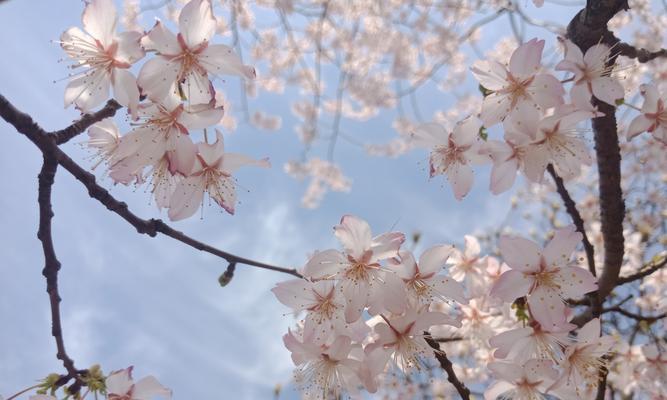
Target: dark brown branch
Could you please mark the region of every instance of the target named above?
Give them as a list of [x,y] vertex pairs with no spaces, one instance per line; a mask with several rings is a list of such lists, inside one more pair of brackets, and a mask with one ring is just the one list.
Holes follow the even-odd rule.
[[136,228],[138,232],[153,237],[160,233],[173,238],[185,244],[201,251],[207,252],[224,259],[230,263],[242,264],[289,274],[298,277],[302,276],[294,269],[284,268],[252,260],[223,251],[192,238],[174,229],[159,219],[152,219],[146,220],[139,217],[130,211],[125,203],[117,200],[105,189],[96,183],[95,176],[80,166],[58,147],[53,138],[32,120],[30,116],[16,109],[7,99],[0,95],[0,116],[15,127],[17,131],[23,134],[39,147],[42,153],[52,157],[87,188],[89,195],[99,201],[109,209],[120,216]]
[[667,49],[661,49],[657,51],[652,52],[643,48],[637,48],[627,43],[619,42],[615,48],[619,54],[633,59],[637,59],[641,63],[645,63],[659,57],[667,57]]
[[612,312],[616,312],[626,317],[633,319],[637,321],[644,321],[650,323],[652,323],[663,318],[667,317],[667,313],[663,313],[658,315],[650,316],[646,316],[630,312],[624,309],[619,306],[615,306],[613,307],[602,309],[602,313]]
[[85,114],[78,120],[68,127],[64,129],[50,133],[54,136],[56,144],[61,144],[65,143],[76,136],[82,133],[92,125],[106,118],[112,117],[122,106],[113,99],[108,101],[104,107],[98,111],[93,113]]
[[428,331],[424,331],[424,338],[430,347],[434,349],[434,354],[440,365],[447,374],[447,379],[456,389],[463,400],[470,400],[470,390],[457,377],[453,369],[453,365],[447,357],[446,353],[440,348],[440,344],[434,340]]
[[[598,280],[598,289],[589,314],[593,318],[599,315],[602,303],[616,285],[623,259],[624,251],[623,221],[625,213],[625,207],[621,185],[621,160],[615,112],[615,107],[593,97],[592,104],[605,115],[592,120],[599,179],[599,191],[601,231],[604,243],[604,265]],[[586,6],[572,20],[568,26],[567,37],[584,52],[594,45],[601,43],[613,47],[620,42],[607,27],[608,21],[621,11],[629,9],[627,0],[588,0]],[[612,57],[607,63],[610,73],[616,58]]]
[[548,164],[547,170],[552,177],[557,187],[557,191],[564,203],[566,210],[571,217],[577,229],[583,236],[583,244],[587,259],[588,264],[588,268],[592,275],[596,277],[596,272],[594,254],[594,248],[589,239],[585,230],[584,222],[579,212],[576,207],[576,204],[565,187],[562,179],[556,172],[552,164]]
[[664,267],[667,263],[667,256],[663,256],[662,259],[655,260],[650,262],[643,267],[640,271],[634,274],[630,275],[626,277],[620,277],[617,282],[619,286],[621,285],[641,279],[659,270]]
[[38,176],[39,226],[37,237],[41,241],[45,262],[42,273],[46,280],[47,286],[46,290],[49,296],[52,326],[51,332],[56,342],[57,351],[56,356],[61,361],[68,374],[67,378],[74,378],[75,382],[70,388],[70,393],[77,393],[83,383],[80,379],[73,360],[67,354],[64,342],[61,322],[60,307],[61,298],[58,289],[58,273],[61,267],[56,255],[53,243],[51,225],[54,214],[52,210],[51,193],[58,165],[57,161],[52,155],[44,154],[43,166]]

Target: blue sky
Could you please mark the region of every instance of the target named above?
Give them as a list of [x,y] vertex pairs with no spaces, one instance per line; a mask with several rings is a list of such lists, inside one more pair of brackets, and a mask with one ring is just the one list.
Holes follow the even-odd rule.
[[[135,364],[136,377],[152,373],[181,399],[220,398],[246,399],[269,398],[276,384],[288,384],[293,366],[280,338],[293,320],[268,290],[289,276],[239,265],[232,283],[223,289],[216,281],[227,265],[221,260],[198,252],[166,237],[151,238],[137,235],[132,227],[97,203],[64,171],[59,171],[53,193],[55,247],[63,266],[59,277],[66,348],[80,369],[99,362],[106,372]],[[283,128],[276,132],[261,132],[246,124],[225,138],[228,150],[272,159],[271,170],[247,169],[238,174],[239,182],[251,192],[240,194],[241,202],[234,217],[207,206],[203,217],[172,224],[176,229],[233,253],[282,266],[299,267],[313,250],[337,246],[331,230],[343,214],[354,214],[368,220],[376,233],[394,228],[406,233],[423,232],[422,245],[462,242],[463,235],[499,224],[510,208],[509,195],[493,196],[488,193],[488,168],[480,168],[471,194],[462,202],[455,201],[448,185],[427,178],[426,152],[417,151],[397,159],[367,157],[363,150],[340,140],[335,157],[354,184],[351,194],[329,193],[318,210],[302,209],[299,201],[306,186],[283,173],[284,163],[299,156],[302,147],[292,130],[294,119],[289,112],[289,102],[296,96],[293,90],[283,95],[262,95],[250,103],[251,110],[268,110],[283,116]],[[41,271],[44,260],[37,237],[37,179],[41,158],[36,148],[2,121],[0,127],[4,145],[0,147],[0,183],[0,239],[4,262],[0,263],[0,316],[0,394],[8,396],[52,372],[62,372],[51,335],[48,300]],[[52,83],[68,73],[64,65],[56,61],[64,55],[57,44],[52,44],[67,27],[80,25],[82,2],[12,1],[0,6],[0,35],[3,39],[0,92],[48,130],[63,128],[79,116],[74,109],[62,109],[64,82]],[[152,206],[144,189],[115,187],[107,180],[102,183],[141,217],[167,217]],[[364,136],[392,138],[391,119],[382,116],[363,124],[345,122],[343,130]],[[86,166],[85,153],[73,142],[63,149]]]

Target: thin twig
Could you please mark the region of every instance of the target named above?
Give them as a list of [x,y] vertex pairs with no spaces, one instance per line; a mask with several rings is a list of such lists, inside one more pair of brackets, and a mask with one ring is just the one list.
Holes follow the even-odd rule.
[[454,386],[463,400],[470,400],[470,391],[466,386],[466,385],[459,380],[454,371],[452,362],[448,359],[446,353],[440,348],[440,344],[434,340],[428,331],[424,331],[424,338],[430,347],[434,349],[434,354],[443,370],[444,369],[447,374],[448,381]]
[[77,121],[68,127],[64,129],[50,133],[54,136],[56,144],[63,144],[82,133],[92,125],[106,118],[112,117],[122,106],[113,99],[108,101],[104,107],[97,112],[85,114]]
[[588,268],[592,275],[596,277],[596,271],[594,255],[594,248],[588,237],[584,226],[584,222],[578,210],[574,201],[565,187],[562,179],[556,172],[552,164],[548,164],[547,170],[552,177],[556,185],[558,193],[562,199],[565,206],[566,210],[571,217],[577,229],[583,236],[583,244],[588,263]]

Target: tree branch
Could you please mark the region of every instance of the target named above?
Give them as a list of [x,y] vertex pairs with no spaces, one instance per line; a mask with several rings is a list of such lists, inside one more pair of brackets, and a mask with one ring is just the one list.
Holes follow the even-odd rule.
[[663,256],[662,259],[655,260],[650,262],[643,267],[640,272],[630,275],[626,277],[620,277],[617,282],[619,286],[621,285],[638,280],[651,274],[657,271],[666,265],[667,265],[667,256]]
[[588,268],[592,275],[596,277],[596,272],[594,254],[594,247],[590,242],[584,227],[584,222],[579,212],[576,207],[576,205],[569,193],[565,187],[562,179],[556,172],[552,164],[548,164],[547,170],[552,177],[556,185],[558,193],[562,199],[566,209],[577,229],[583,236],[583,243],[588,263]]
[[[16,109],[4,96],[0,95],[0,116],[15,127],[17,131],[25,135],[46,155],[51,157],[85,186],[88,190],[89,195],[99,201],[109,209],[120,216],[136,228],[139,233],[146,234],[152,237],[156,236],[158,232],[177,240],[191,247],[214,255],[224,259],[230,263],[242,264],[289,274],[298,277],[302,276],[294,269],[284,268],[241,257],[221,250],[194,239],[174,229],[159,219],[152,219],[146,220],[139,217],[129,210],[127,204],[116,199],[105,189],[96,182],[95,176],[80,166],[58,147],[52,135],[50,135],[34,122],[30,116]],[[89,125],[95,122],[92,117],[86,117],[85,123],[76,123],[72,126],[80,126]],[[105,118],[106,113],[91,113],[99,118]]]
[[56,342],[57,352],[56,356],[62,363],[68,374],[67,378],[74,378],[76,382],[68,388],[71,393],[77,393],[83,383],[72,360],[66,352],[62,330],[60,310],[61,299],[58,288],[58,275],[61,265],[57,258],[54,247],[52,237],[51,223],[54,215],[51,202],[51,191],[58,165],[57,161],[52,155],[44,154],[43,165],[38,177],[39,227],[37,237],[41,241],[45,262],[42,274],[46,279],[47,286],[46,290],[49,296],[52,326],[51,333]]
[[446,371],[448,380],[456,389],[463,400],[470,400],[470,390],[457,377],[453,369],[453,365],[447,357],[446,353],[440,348],[440,344],[436,342],[428,331],[424,331],[424,338],[430,347],[434,349],[434,355],[439,362],[441,367]]
[[103,108],[96,112],[85,114],[77,121],[68,127],[58,131],[52,132],[51,135],[54,136],[56,144],[63,144],[82,133],[92,125],[106,118],[114,116],[117,110],[123,107],[119,103],[112,99],[110,99]]
[[667,57],[667,49],[661,49],[657,51],[652,52],[643,48],[637,48],[627,43],[619,42],[615,48],[618,52],[618,54],[634,59],[636,59],[641,63],[645,63],[659,57]]

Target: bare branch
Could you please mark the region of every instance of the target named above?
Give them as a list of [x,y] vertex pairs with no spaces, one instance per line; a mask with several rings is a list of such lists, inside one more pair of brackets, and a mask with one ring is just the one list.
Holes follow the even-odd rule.
[[588,268],[592,275],[596,277],[596,272],[594,254],[594,247],[590,242],[584,227],[584,222],[579,212],[576,207],[576,205],[569,193],[565,187],[562,179],[556,172],[552,164],[548,164],[547,170],[554,180],[557,188],[557,191],[562,199],[566,209],[577,229],[583,236],[583,244],[587,258],[588,264]]
[[45,261],[45,265],[42,274],[46,279],[47,286],[46,290],[49,296],[52,323],[51,332],[56,342],[57,352],[56,356],[62,363],[68,374],[67,378],[74,378],[75,382],[69,389],[70,393],[77,393],[83,383],[80,379],[73,361],[66,352],[62,330],[60,310],[61,299],[58,288],[58,273],[61,267],[56,255],[52,239],[51,222],[54,215],[51,203],[51,191],[58,165],[57,160],[51,155],[44,154],[44,160],[42,168],[38,176],[39,227],[37,237],[41,241]]
[[667,57],[667,49],[661,49],[657,51],[652,52],[643,48],[637,48],[627,43],[619,42],[615,48],[619,54],[633,59],[637,59],[641,63],[645,63],[659,57]]
[[436,341],[433,338],[428,331],[424,331],[424,338],[430,347],[434,349],[434,354],[441,366],[447,373],[448,380],[456,389],[463,400],[470,400],[470,390],[459,380],[454,371],[452,362],[447,357],[446,353],[440,348],[440,344]]
[[75,122],[67,128],[50,133],[54,136],[56,144],[63,144],[82,133],[92,125],[106,118],[114,116],[117,110],[123,107],[113,99],[108,101],[103,108],[96,112],[82,115],[82,118]]
[[664,256],[660,259],[654,260],[643,266],[640,272],[630,275],[626,277],[620,277],[617,282],[618,285],[621,285],[641,279],[657,271],[667,265],[667,256]]

